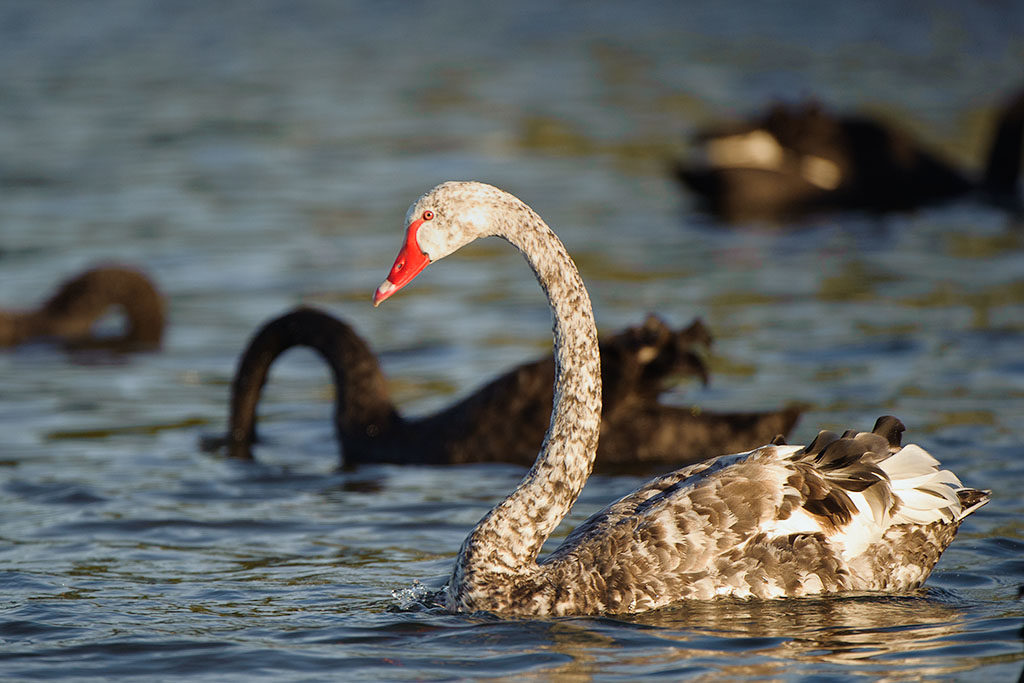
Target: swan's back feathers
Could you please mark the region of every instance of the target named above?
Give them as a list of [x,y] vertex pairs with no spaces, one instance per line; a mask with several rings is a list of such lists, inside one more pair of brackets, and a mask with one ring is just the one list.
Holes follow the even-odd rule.
[[[627,611],[657,607],[681,599],[726,595],[765,597],[796,596],[836,590],[906,590],[922,583],[941,553],[951,541],[961,520],[988,501],[988,492],[965,489],[951,472],[939,469],[937,461],[920,446],[900,444],[903,426],[896,418],[881,418],[872,432],[821,433],[806,447],[771,444],[749,452],[721,457],[684,468],[652,481],[583,522],[543,564],[553,568],[594,564],[604,586],[618,586],[613,595],[594,593],[600,609]],[[621,586],[632,585],[626,602]]]

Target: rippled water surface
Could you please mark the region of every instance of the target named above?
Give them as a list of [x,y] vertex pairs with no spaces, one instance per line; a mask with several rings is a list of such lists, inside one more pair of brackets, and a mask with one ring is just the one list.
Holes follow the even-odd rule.
[[[844,678],[1014,680],[1023,666],[1024,511],[1024,232],[1007,213],[966,201],[882,219],[853,214],[809,219],[797,228],[725,227],[700,214],[666,174],[667,161],[685,150],[684,135],[721,115],[752,112],[771,98],[814,94],[837,107],[872,111],[902,124],[968,169],[980,166],[993,104],[1018,83],[1024,50],[1024,14],[1015,3],[792,5],[780,16],[770,3],[509,3],[488,8],[456,2],[109,2],[5,2],[0,15],[0,308],[28,307],[43,300],[59,280],[101,261],[129,261],[151,273],[169,299],[170,326],[162,351],[126,356],[34,345],[0,353],[0,678],[441,679],[526,675],[537,677],[763,679]],[[549,220],[575,255],[605,332],[636,322],[652,310],[676,325],[702,315],[716,335],[710,387],[683,385],[666,400],[716,409],[765,410],[796,401],[809,405],[792,441],[811,438],[819,428],[865,427],[889,412],[970,486],[993,489],[993,502],[970,518],[924,588],[911,596],[701,604],[632,617],[516,620],[446,615],[411,607],[425,590],[440,585],[467,529],[523,475],[508,464],[444,468],[377,466],[337,472],[328,372],[311,352],[291,351],[274,370],[261,410],[266,438],[255,463],[231,462],[199,450],[199,436],[223,430],[234,359],[256,326],[298,302],[316,304],[351,322],[378,351],[403,409],[416,414],[445,404],[499,371],[550,348],[550,315],[526,265],[502,243],[487,242],[430,269],[417,284],[375,312],[368,300],[398,251],[405,208],[422,191],[448,178],[476,178],[513,190]],[[640,478],[594,476],[559,536]]]

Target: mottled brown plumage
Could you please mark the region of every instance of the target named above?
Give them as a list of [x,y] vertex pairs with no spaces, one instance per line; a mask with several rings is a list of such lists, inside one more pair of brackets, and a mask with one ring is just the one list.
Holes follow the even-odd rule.
[[521,200],[490,186],[466,181],[441,184],[415,202],[407,215],[407,240],[388,279],[377,290],[375,302],[386,299],[412,278],[402,273],[405,264],[438,260],[478,237],[496,234],[521,249],[553,306],[556,356],[556,387],[550,426],[536,462],[519,486],[476,525],[462,546],[441,602],[450,610],[525,615],[554,615],[640,612],[687,600],[727,596],[769,598],[857,590],[904,590],[921,585],[963,518],[988,501],[988,493],[962,488],[958,479],[917,445],[899,446],[902,423],[883,416],[871,433],[822,434],[808,447],[772,445],[695,464],[651,481],[583,522],[552,554],[538,561],[541,545],[572,506],[591,470],[600,430],[601,389],[597,337],[587,293],[570,257],[554,233]]

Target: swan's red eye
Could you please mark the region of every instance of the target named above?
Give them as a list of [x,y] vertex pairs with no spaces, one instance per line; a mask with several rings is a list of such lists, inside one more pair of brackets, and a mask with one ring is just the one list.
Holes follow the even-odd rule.
[[426,210],[422,215],[422,219],[425,221],[429,221],[433,219],[435,216],[434,212],[430,210]]

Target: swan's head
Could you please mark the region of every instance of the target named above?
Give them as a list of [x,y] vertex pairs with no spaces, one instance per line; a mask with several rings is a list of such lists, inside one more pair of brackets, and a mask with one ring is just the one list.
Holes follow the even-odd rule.
[[496,234],[501,222],[496,220],[501,209],[507,206],[510,200],[517,201],[510,195],[492,186],[477,182],[449,181],[434,187],[410,206],[405,218],[406,234],[405,241],[386,280],[377,289],[373,298],[375,307],[414,279],[427,265],[444,257],[480,237]]

